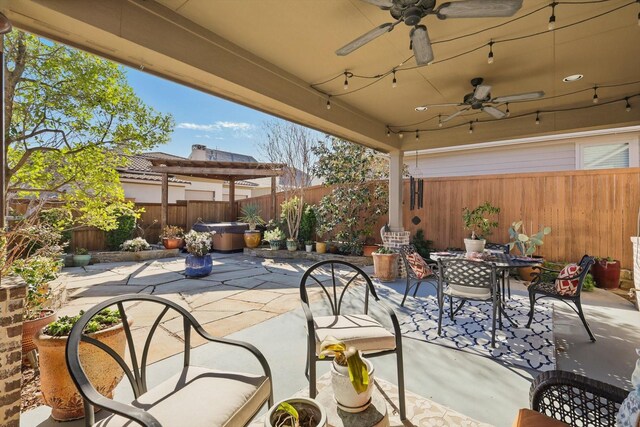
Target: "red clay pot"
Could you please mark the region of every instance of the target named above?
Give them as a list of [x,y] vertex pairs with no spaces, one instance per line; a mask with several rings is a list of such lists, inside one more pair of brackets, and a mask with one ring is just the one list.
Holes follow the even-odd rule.
[[604,260],[596,261],[595,263],[591,268],[591,273],[598,287],[609,289],[614,289],[619,287],[621,265],[618,260],[610,261]]
[[377,245],[364,245],[363,248],[363,256],[372,256],[373,252],[374,252],[380,247]]
[[163,246],[167,249],[173,249],[180,248],[180,247],[182,243],[182,238],[163,238],[162,241]]

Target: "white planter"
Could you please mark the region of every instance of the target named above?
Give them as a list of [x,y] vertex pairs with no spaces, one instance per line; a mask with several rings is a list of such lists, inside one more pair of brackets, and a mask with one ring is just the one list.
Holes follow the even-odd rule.
[[[282,402],[286,402],[293,406],[300,413],[304,410],[314,412],[314,419],[319,419],[317,427],[327,427],[327,416],[325,410],[313,399],[302,397],[294,398],[285,399],[274,404],[268,411],[265,417],[265,427],[276,427],[272,420],[274,413]],[[301,409],[305,407],[308,409]]]
[[332,363],[331,374],[331,379],[333,392],[338,405],[341,409],[347,412],[355,413],[363,411],[370,405],[374,382],[374,368],[371,362],[366,359],[363,359],[368,368],[369,378],[369,384],[367,389],[363,393],[357,394],[349,378],[348,368]]
[[640,301],[639,303],[640,295],[640,237],[630,237],[633,244],[633,267],[634,287],[636,291],[636,308],[640,311]]
[[310,245],[305,245],[305,249],[307,253],[308,252],[311,253],[313,249],[313,245],[312,244]]
[[485,239],[469,239],[465,238],[464,240],[466,251],[467,253],[472,252],[483,252],[485,247],[486,241]]

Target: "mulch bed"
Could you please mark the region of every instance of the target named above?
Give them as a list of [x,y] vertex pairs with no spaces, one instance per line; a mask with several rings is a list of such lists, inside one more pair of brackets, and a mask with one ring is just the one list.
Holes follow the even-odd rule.
[[45,404],[42,398],[42,395],[40,391],[40,381],[39,374],[32,368],[26,364],[23,364],[22,369],[22,380],[21,403],[21,412],[25,412]]

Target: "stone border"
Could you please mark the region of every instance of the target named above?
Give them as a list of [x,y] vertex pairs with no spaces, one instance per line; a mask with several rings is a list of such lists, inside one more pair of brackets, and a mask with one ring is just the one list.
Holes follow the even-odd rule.
[[348,256],[328,253],[322,254],[315,252],[298,251],[278,250],[272,250],[268,248],[258,248],[252,249],[248,248],[244,248],[244,255],[263,258],[276,259],[295,259],[317,261],[322,261],[331,259],[348,262],[358,266],[366,266],[373,265],[373,261],[372,257],[356,256]]
[[136,262],[157,259],[179,257],[179,249],[153,249],[149,250],[136,252],[119,251],[99,252],[92,252],[91,262],[94,263],[129,262]]

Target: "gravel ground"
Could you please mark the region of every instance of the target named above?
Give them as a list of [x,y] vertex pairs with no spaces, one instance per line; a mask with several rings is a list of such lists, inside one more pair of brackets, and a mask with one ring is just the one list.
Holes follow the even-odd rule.
[[45,404],[43,403],[41,391],[40,390],[40,381],[39,374],[32,368],[23,363],[22,370],[21,413]]

